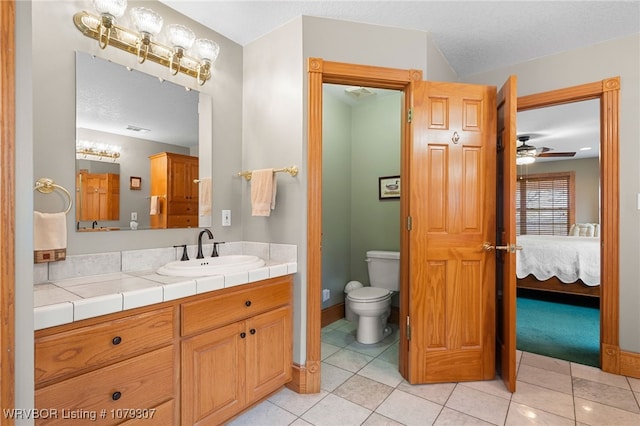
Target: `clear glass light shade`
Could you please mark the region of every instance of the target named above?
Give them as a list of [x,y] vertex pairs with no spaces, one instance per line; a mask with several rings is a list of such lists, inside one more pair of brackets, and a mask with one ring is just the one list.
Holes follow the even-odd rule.
[[190,49],[194,42],[195,38],[195,34],[188,28],[182,25],[178,24],[171,24],[166,27],[167,31],[168,39],[173,47],[178,47],[182,48],[186,50]]
[[163,18],[156,12],[150,9],[142,7],[138,7],[130,9],[130,15],[135,27],[139,32],[154,35],[158,34],[162,28],[163,24]]
[[211,40],[205,39],[196,39],[195,42],[195,53],[198,58],[202,60],[206,60],[212,63],[217,59],[220,49],[218,44]]
[[516,164],[519,165],[524,165],[531,164],[535,162],[535,157],[526,155],[527,156],[518,156],[516,159]]
[[94,7],[99,14],[103,15],[105,14],[110,15],[116,18],[123,16],[125,11],[127,7],[127,0],[93,0]]

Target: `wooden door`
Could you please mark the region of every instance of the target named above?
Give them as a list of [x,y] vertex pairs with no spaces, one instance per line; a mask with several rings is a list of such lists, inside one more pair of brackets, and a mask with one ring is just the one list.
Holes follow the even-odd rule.
[[182,342],[181,408],[183,425],[202,425],[219,424],[242,410],[245,406],[245,349],[244,320],[188,339]]
[[516,240],[515,209],[516,182],[517,174],[515,161],[516,155],[517,80],[512,75],[499,91],[497,97],[497,161],[496,165],[497,175],[497,231],[495,239],[495,246],[509,247],[507,251],[501,250],[496,250],[496,261],[497,317],[497,353],[501,376],[507,389],[511,392],[515,392],[516,382],[516,259],[514,252]]
[[452,83],[416,82],[414,87],[412,115],[413,141],[409,160],[410,206],[411,229],[409,233],[409,357],[408,380],[412,383],[426,383],[493,379],[495,373],[495,255],[483,250],[483,243],[495,239],[496,147],[496,87]]
[[262,398],[279,388],[291,379],[292,375],[291,367],[292,363],[292,331],[291,308],[287,306],[249,319],[246,326],[247,337],[246,341],[247,347],[247,403],[249,404]]

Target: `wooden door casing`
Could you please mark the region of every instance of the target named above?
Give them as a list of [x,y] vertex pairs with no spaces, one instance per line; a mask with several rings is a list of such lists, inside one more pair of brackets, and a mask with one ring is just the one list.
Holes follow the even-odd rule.
[[409,171],[411,228],[409,239],[410,286],[409,317],[411,336],[409,347],[409,382],[425,383],[492,379],[495,373],[495,289],[494,285],[495,257],[482,249],[483,243],[494,239],[495,231],[495,100],[496,92],[494,87],[451,83],[415,82],[414,87],[412,158]]

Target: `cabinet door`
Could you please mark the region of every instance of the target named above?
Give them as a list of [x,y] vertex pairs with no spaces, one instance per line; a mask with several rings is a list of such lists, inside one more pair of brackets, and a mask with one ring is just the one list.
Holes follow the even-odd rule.
[[251,318],[246,321],[247,339],[247,399],[249,404],[266,396],[292,379],[292,333],[291,306],[286,306]]
[[[197,201],[197,187],[195,190],[196,197],[194,197],[194,188],[198,185],[192,181],[197,178],[198,174],[197,168],[198,168],[197,162],[188,159],[171,157],[169,160],[169,169],[168,176],[170,201],[184,202]],[[195,166],[195,176],[193,175],[194,171]]]
[[219,424],[241,411],[245,406],[245,393],[244,389],[245,375],[245,345],[244,322],[238,322],[212,331],[195,336],[182,342],[182,425],[190,425]]

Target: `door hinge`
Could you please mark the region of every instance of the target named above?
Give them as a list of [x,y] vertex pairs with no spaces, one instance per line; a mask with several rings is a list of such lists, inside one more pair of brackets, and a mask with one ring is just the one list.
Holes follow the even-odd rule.
[[411,331],[410,322],[410,318],[411,317],[407,316],[406,325],[406,338],[407,340],[411,340]]
[[412,229],[412,218],[411,216],[407,216],[406,226],[408,231],[411,231]]
[[407,112],[407,122],[410,123],[412,122],[412,109],[409,109]]

